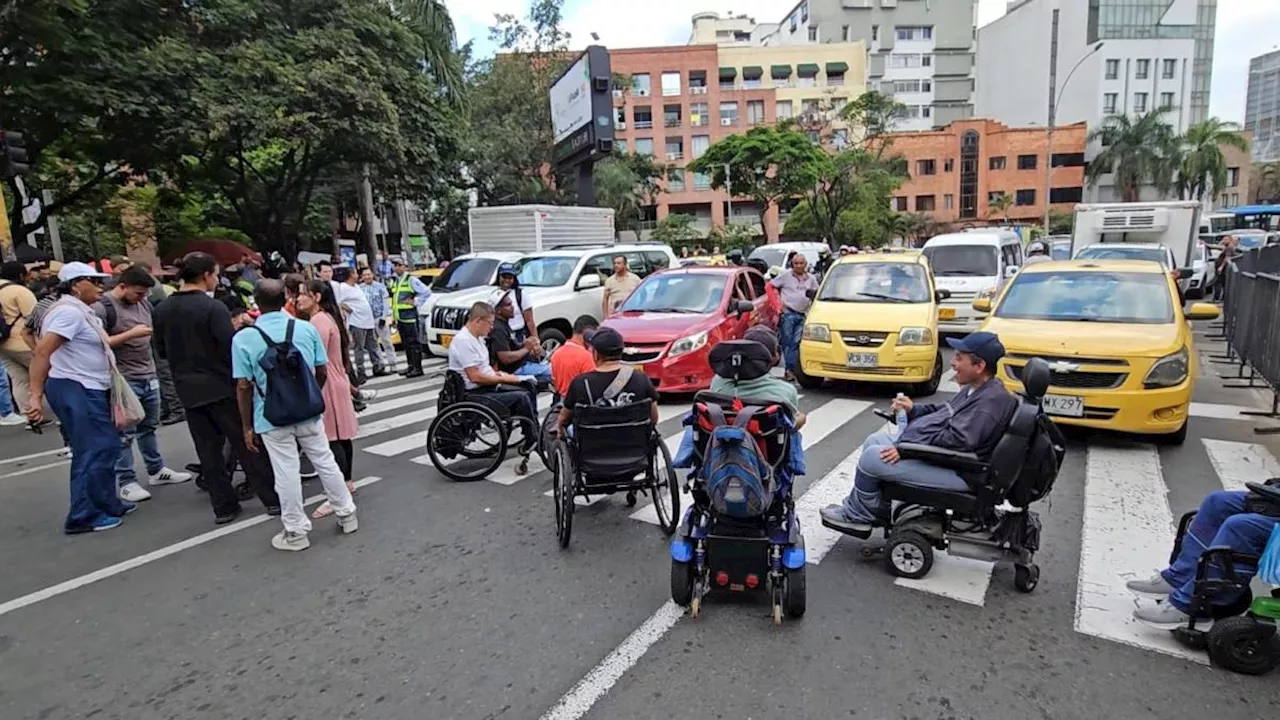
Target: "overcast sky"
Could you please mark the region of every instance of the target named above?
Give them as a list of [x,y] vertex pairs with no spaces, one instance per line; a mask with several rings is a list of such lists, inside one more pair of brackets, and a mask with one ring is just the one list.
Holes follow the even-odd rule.
[[[1211,113],[1225,120],[1242,122],[1249,58],[1276,49],[1280,41],[1280,0],[1219,0],[1211,105]],[[613,0],[565,0],[566,28],[573,34],[573,46],[580,47],[590,43],[590,32],[597,32],[603,45],[615,47],[655,46],[687,43],[690,33],[691,7],[703,7],[701,0],[692,3],[682,0],[644,0],[632,2]],[[495,13],[525,14],[529,0],[446,0],[458,28],[460,42],[476,39],[479,52],[493,51],[486,33]],[[730,11],[749,14],[761,22],[778,21],[795,3],[790,0],[726,0],[722,9],[708,3],[704,8],[726,14]],[[979,26],[1003,15],[1007,0],[979,0]]]

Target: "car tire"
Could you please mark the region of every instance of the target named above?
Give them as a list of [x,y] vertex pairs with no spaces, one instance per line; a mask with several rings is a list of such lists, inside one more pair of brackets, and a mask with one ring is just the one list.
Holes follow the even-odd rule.
[[798,364],[793,373],[797,381],[803,389],[814,390],[820,388],[824,379],[820,377],[811,376],[803,372]]
[[1175,432],[1171,434],[1163,435],[1158,437],[1158,442],[1163,445],[1172,446],[1180,446],[1184,444],[1186,440],[1188,432],[1189,421],[1184,421],[1183,425]]
[[548,350],[548,355],[552,352],[565,344],[566,338],[562,332],[553,328],[547,328],[538,332],[539,338],[544,349]]
[[939,351],[936,356],[934,362],[934,368],[929,380],[924,382],[915,384],[913,388],[913,394],[917,397],[926,397],[936,393],[940,385],[942,375],[943,359],[941,352]]

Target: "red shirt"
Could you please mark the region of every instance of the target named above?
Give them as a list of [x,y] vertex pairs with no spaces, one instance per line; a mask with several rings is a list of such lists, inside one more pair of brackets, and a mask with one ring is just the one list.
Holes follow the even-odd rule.
[[550,364],[553,384],[557,392],[562,398],[566,396],[571,382],[581,374],[592,371],[596,368],[591,352],[577,341],[571,338],[551,356]]

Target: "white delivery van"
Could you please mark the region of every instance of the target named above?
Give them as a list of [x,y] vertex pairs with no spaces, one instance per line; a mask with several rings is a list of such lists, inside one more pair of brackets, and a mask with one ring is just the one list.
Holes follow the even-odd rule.
[[1015,276],[1023,264],[1024,256],[1020,238],[1014,231],[999,229],[974,229],[958,233],[950,233],[936,236],[925,243],[921,252],[928,261],[935,280],[935,289],[948,291],[950,296],[939,304],[938,331],[944,333],[967,333],[976,330],[986,316],[972,309],[972,301],[979,297],[993,298],[1007,280]]
[[616,242],[614,227],[614,211],[610,208],[539,205],[516,205],[512,206],[478,207],[469,209],[469,233],[472,252],[513,252],[523,254],[576,247],[610,245]]

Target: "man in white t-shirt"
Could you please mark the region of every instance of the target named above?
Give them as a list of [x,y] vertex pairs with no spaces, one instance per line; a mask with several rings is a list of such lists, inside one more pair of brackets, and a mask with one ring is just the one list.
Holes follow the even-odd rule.
[[353,365],[358,384],[362,384],[366,379],[364,357],[367,352],[370,358],[374,377],[386,375],[377,343],[377,325],[367,295],[356,283],[356,272],[349,268],[344,267],[339,269],[338,277],[341,281],[335,286],[335,299],[345,314],[350,336]]
[[[478,301],[469,310],[466,324],[452,340],[448,349],[448,369],[460,375],[468,392],[485,393],[511,410],[513,414],[527,417],[537,426],[535,391],[532,389],[533,377],[519,376],[495,370],[485,339],[494,324],[496,315],[492,305]],[[525,439],[526,445],[532,445],[537,439],[536,433],[529,433]]]

